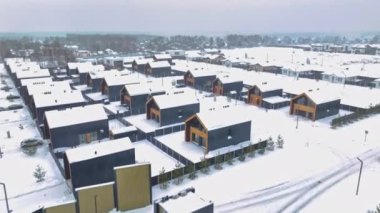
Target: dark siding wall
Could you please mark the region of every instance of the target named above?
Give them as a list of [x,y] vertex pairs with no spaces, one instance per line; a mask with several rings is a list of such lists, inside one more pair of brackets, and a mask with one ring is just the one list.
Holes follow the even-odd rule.
[[[98,139],[100,139],[107,138],[109,135],[109,131],[108,120],[102,120],[100,121],[93,122],[89,123],[85,123],[71,126],[62,127],[53,129],[50,130],[50,137],[53,149],[54,148],[67,147],[71,147],[79,145],[79,134],[81,134],[98,131]],[[105,130],[102,134],[101,131],[100,133],[101,129]]]
[[86,84],[86,78],[88,74],[89,73],[80,73],[79,76],[79,83],[82,84]]
[[262,107],[266,108],[267,109],[277,109],[288,106],[290,105],[290,101],[281,102],[272,104],[273,103],[269,103],[264,101],[262,103]]
[[101,82],[102,82],[104,78],[98,78],[96,79],[92,79],[92,83],[91,87],[92,85],[92,90],[93,92],[97,92],[100,91],[101,86]]
[[100,157],[78,162],[73,163],[70,165],[71,171],[71,176],[72,184],[74,189],[80,187],[103,183],[107,182],[114,181],[114,173],[113,168],[117,166],[129,165],[135,163],[135,153],[134,149],[130,149],[125,151],[116,153],[109,155]]
[[131,105],[130,110],[133,115],[145,113],[146,111],[146,104],[148,96],[148,94],[142,94],[144,95],[135,96],[131,97],[132,101],[131,100],[132,107]]
[[282,96],[282,90],[281,89],[277,90],[269,91],[262,93],[262,97],[264,98],[276,96]]
[[334,115],[339,113],[340,105],[340,100],[335,100],[337,101],[334,101],[317,105],[316,120],[330,116]]
[[234,83],[224,84],[223,85],[223,92],[225,95],[232,91],[236,91],[236,92],[240,93],[243,87],[243,82],[232,82]]
[[[185,106],[183,106],[172,108],[160,110],[161,114],[161,126],[163,126],[181,122],[183,122],[188,118],[196,113],[198,113],[200,109],[199,103],[195,104],[193,104]],[[178,117],[179,113],[179,110],[182,110],[182,117],[180,118]]]
[[171,76],[171,67],[166,67],[162,68],[156,68],[152,69],[152,76],[157,77],[162,77]]
[[108,96],[109,94],[109,100],[112,101],[120,101],[120,96],[122,88],[123,90],[124,85],[113,85],[108,87],[109,91]]
[[[250,140],[251,130],[251,122],[247,122],[239,124],[209,131],[208,132],[209,135],[208,144],[209,151],[232,145],[235,145],[241,142],[248,141]],[[231,129],[231,133],[232,139],[228,140],[228,135],[229,129]]]
[[213,213],[214,211],[214,207],[213,203],[210,203],[210,204],[193,212],[194,213]]
[[212,89],[212,83],[216,78],[216,76],[205,76],[203,77],[197,77],[195,80],[195,88],[198,89],[209,91],[213,90]]

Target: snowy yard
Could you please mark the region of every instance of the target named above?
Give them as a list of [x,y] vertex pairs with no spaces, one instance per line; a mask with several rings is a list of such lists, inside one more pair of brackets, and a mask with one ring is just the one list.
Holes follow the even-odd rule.
[[[48,150],[48,147],[46,143],[39,147],[34,155],[30,156],[24,153],[20,147],[20,143],[23,139],[32,138],[41,138],[35,124],[26,109],[26,107],[20,99],[10,103],[7,99],[0,99],[0,106],[17,103],[24,105],[23,109],[0,112],[0,146],[3,154],[0,158],[0,181],[6,184],[10,208],[15,212],[29,212],[43,205],[56,202],[73,199],[71,194],[64,180]],[[45,181],[37,183],[33,173],[37,165],[41,165],[46,171]],[[2,189],[0,192],[0,213],[5,209],[4,195]],[[13,88],[8,93],[18,95],[17,89]],[[12,82],[7,78],[8,85],[14,87]],[[11,138],[7,138],[7,131],[10,132]],[[0,73],[4,74],[5,70],[0,69]],[[7,92],[1,91],[2,94]]]
[[176,160],[165,153],[146,140],[145,140],[133,143],[135,150],[136,162],[141,163],[146,162],[150,162],[151,164],[151,175],[154,176],[158,175],[160,170],[164,167],[166,171],[168,171],[175,168]]

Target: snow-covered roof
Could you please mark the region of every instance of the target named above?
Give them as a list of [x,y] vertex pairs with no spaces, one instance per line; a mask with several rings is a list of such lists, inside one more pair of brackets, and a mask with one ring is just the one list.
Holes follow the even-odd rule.
[[158,105],[159,109],[164,109],[176,107],[189,105],[192,104],[199,104],[199,100],[192,94],[185,92],[184,93],[172,94],[167,94],[154,96],[152,97],[157,105]]
[[312,101],[316,104],[320,104],[329,102],[333,101],[340,100],[340,98],[333,94],[331,94],[327,91],[315,90],[309,90],[306,92],[304,92],[308,97],[312,99]]
[[125,127],[114,129],[111,130],[112,134],[119,134],[124,133],[137,131],[137,128],[134,126],[127,126],[129,127]]
[[103,65],[93,65],[90,63],[81,63],[77,65],[78,71],[78,73],[88,73],[92,71],[104,71],[105,69]]
[[281,97],[282,96],[274,96],[266,98],[265,98],[262,100],[268,103],[274,104],[276,103],[280,103],[288,101],[290,101],[290,99]]
[[[57,110],[49,111],[45,112],[45,117],[47,121],[49,128],[52,129],[60,127],[69,126],[78,124],[91,122],[103,120],[109,120],[102,104],[94,104],[92,105],[88,105],[79,107],[67,108],[63,110]],[[103,130],[106,131],[108,130]]]
[[168,61],[155,61],[153,62],[148,62],[148,64],[152,69],[157,68],[162,68],[171,67],[171,66]]
[[196,114],[197,116],[209,131],[211,130],[234,125],[251,121],[246,115],[241,113],[240,107],[234,107],[232,108],[228,108],[215,110],[205,111]]
[[112,182],[108,182],[99,184],[91,185],[89,186],[79,187],[75,189],[76,192],[88,189],[97,188],[97,187],[110,186],[115,184],[115,183],[113,180]]
[[52,77],[43,77],[41,78],[24,79],[23,78],[20,82],[22,87],[23,86],[34,85],[47,84],[52,82]]
[[108,86],[117,86],[122,85],[135,84],[140,82],[140,78],[139,80],[136,76],[132,76],[124,75],[122,76],[106,76],[105,75],[104,80]]
[[142,83],[138,84],[135,84],[125,85],[125,88],[130,96],[134,96],[146,94],[150,94],[160,92],[165,92],[165,88],[158,83]]
[[70,81],[51,81],[51,82],[41,83],[39,82],[35,83],[35,82],[27,84],[26,89],[29,95],[39,94],[55,92],[67,92],[71,91]]
[[82,161],[96,158],[109,155],[116,153],[122,152],[127,150],[134,149],[134,147],[132,143],[128,137],[124,137],[124,138],[97,143],[94,143],[72,149],[68,149],[65,153],[67,157],[69,163],[81,162]]
[[72,90],[73,91],[67,90],[69,91],[57,91],[46,94],[42,93],[34,93],[33,96],[34,103],[36,108],[47,107],[52,106],[56,106],[68,104],[81,103],[85,103],[85,100],[81,92],[82,91]]
[[90,71],[89,74],[91,79],[100,79],[105,77],[106,76],[120,76],[121,74],[121,72],[117,70],[110,70],[108,71]]
[[133,61],[135,61],[137,65],[145,65],[149,63],[150,62],[155,61],[151,58],[147,58],[143,59],[137,59]]
[[164,202],[160,202],[160,206],[167,212],[194,212],[211,204],[210,203],[210,202],[203,199],[196,194],[191,192],[189,192],[184,196],[180,196],[176,199],[170,199]]
[[39,70],[41,69],[39,64],[36,62],[11,62],[10,61],[9,66],[11,70],[11,73],[15,73],[19,71],[26,71]]
[[17,79],[37,78],[45,77],[49,77],[50,75],[50,73],[48,69],[40,69],[38,70],[21,71],[17,71],[16,74]]
[[278,86],[280,85],[269,84],[271,83],[265,82],[261,82],[261,83],[255,85],[253,85],[257,87],[262,91],[260,92],[265,92],[277,90],[283,89]]
[[155,59],[160,60],[167,60],[172,59],[172,58],[170,54],[156,54],[154,55]]
[[212,71],[204,70],[189,70],[189,71],[194,78],[199,77],[214,76],[216,77],[216,73]]
[[225,76],[221,76],[217,78],[221,83],[222,81],[222,84],[226,84],[239,82],[243,82],[244,81],[235,75],[234,76],[230,75],[223,75]]

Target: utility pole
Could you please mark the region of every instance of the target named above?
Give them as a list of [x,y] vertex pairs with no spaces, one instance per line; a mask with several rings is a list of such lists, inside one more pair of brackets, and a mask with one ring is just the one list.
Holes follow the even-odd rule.
[[8,199],[7,194],[6,187],[5,183],[0,183],[0,185],[4,186],[3,187],[5,198],[6,205],[7,211],[7,213],[11,213],[12,212],[9,208]]
[[360,161],[361,165],[360,168],[358,181],[357,186],[356,195],[358,195],[359,188],[361,177],[363,165],[363,161],[358,157],[356,158]]
[[365,130],[365,137],[364,142],[366,142],[367,136],[368,134],[368,130]]

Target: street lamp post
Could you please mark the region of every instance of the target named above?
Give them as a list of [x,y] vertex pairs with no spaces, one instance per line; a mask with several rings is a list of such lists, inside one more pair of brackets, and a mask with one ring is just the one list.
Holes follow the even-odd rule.
[[361,177],[363,165],[363,161],[359,158],[357,158],[360,162],[361,164],[359,174],[358,182],[357,186],[356,195],[358,195],[359,188]]
[[368,134],[368,130],[365,130],[365,137],[364,142],[366,142],[367,136]]
[[9,213],[11,213],[11,209],[10,211],[9,207],[7,194],[6,187],[5,183],[0,183],[0,185],[4,186],[3,187],[5,198],[6,205],[7,211]]

